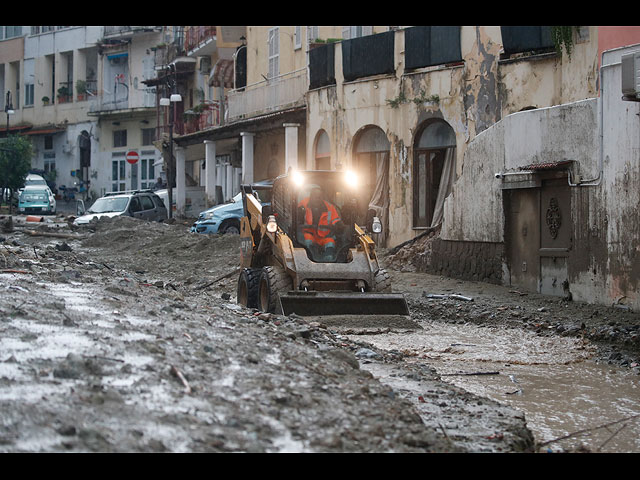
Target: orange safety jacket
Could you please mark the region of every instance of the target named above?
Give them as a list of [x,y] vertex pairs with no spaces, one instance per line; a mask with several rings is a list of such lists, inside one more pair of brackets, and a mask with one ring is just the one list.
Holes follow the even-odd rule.
[[[302,230],[305,240],[311,241],[321,246],[325,246],[332,243],[335,247],[335,239],[330,234],[330,230],[326,228],[321,228],[324,226],[332,226],[341,220],[337,209],[331,204],[323,200],[326,210],[321,215],[317,225],[317,229],[308,227],[304,227]],[[312,209],[308,207],[309,197],[307,197],[300,202],[299,206],[305,207],[305,224],[310,225],[312,224]]]

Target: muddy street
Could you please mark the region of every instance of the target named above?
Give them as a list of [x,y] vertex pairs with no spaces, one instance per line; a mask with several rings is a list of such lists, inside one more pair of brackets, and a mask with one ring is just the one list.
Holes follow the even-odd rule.
[[[0,232],[0,452],[533,452],[539,443],[636,414],[638,371],[637,314],[617,309],[576,304],[479,283],[463,282],[412,272],[393,271],[394,290],[406,292],[412,313],[411,318],[315,318],[264,314],[239,307],[235,302],[238,236],[192,235],[185,224],[151,224],[127,218],[107,219],[80,229],[60,219],[34,226],[16,221],[12,231]],[[552,397],[553,384],[533,381],[535,374],[569,385],[575,377],[603,378],[617,394],[604,399],[582,393],[589,415],[580,415]],[[547,444],[539,451],[586,448],[594,451],[606,441],[605,451],[639,451],[640,447],[617,433],[613,439]],[[629,421],[624,430],[638,438],[636,421]]]

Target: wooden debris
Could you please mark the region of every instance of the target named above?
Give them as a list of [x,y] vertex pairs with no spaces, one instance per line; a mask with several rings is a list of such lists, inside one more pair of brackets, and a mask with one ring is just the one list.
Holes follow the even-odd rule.
[[192,390],[189,384],[184,376],[176,367],[172,365],[171,368],[171,373],[180,379],[185,388],[185,390],[184,390],[186,394],[191,394]]

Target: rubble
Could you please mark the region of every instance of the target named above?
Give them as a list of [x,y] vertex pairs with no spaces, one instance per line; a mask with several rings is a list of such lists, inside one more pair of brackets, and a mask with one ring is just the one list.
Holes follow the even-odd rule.
[[[416,407],[417,395],[394,391],[360,366],[370,362],[416,380],[427,399],[437,390],[456,401],[447,408],[462,426],[469,418],[468,405],[477,405],[476,397],[447,385],[431,369],[403,365],[402,357],[351,341],[322,321],[254,312],[235,304],[238,237],[188,234],[186,225],[144,222],[123,217],[95,222],[84,228],[56,227],[58,232],[79,236],[72,239],[30,235],[17,228],[0,246],[3,271],[0,275],[0,412],[4,427],[0,440],[0,452],[135,452],[158,451],[187,452],[397,452],[532,451],[533,440],[521,415],[489,401],[482,433],[454,441],[437,425],[428,423]],[[485,438],[496,429],[518,432],[499,441]],[[51,225],[42,224],[39,231],[51,233]]]

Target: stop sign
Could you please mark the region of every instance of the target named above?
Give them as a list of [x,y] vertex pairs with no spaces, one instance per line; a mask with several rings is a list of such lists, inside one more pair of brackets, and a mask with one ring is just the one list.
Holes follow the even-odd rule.
[[139,156],[137,152],[133,151],[129,151],[126,155],[126,159],[128,163],[133,164],[137,163]]

